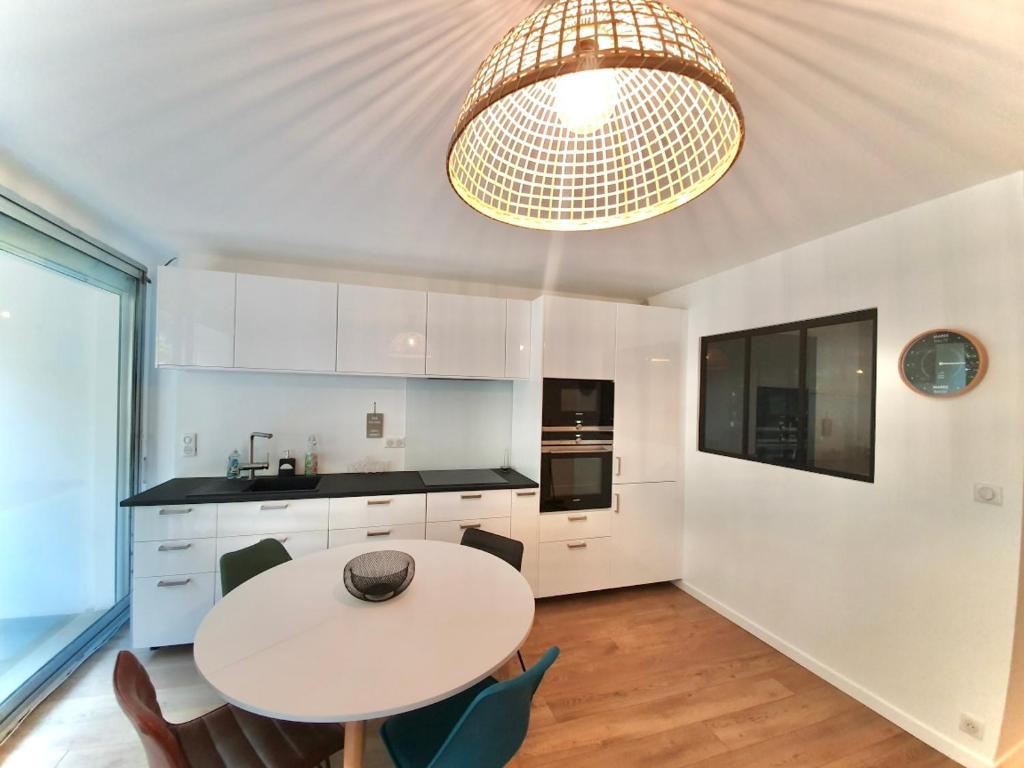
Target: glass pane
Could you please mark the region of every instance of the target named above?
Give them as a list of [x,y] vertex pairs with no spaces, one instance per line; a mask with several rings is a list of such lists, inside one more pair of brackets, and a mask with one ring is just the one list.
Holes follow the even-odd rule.
[[871,444],[874,320],[854,322],[809,329],[807,343],[807,375],[809,422],[813,426],[808,436],[808,460],[810,467],[868,477],[871,473]]
[[703,450],[742,454],[743,424],[743,401],[746,339],[734,339],[708,342],[705,346],[705,379],[703,389]]
[[10,448],[0,465],[0,608],[0,704],[67,647],[126,594],[127,581],[120,577],[127,555],[118,527],[117,505],[123,484],[125,450],[121,452],[126,362],[132,358],[125,345],[124,320],[132,315],[122,295],[0,250],[0,431]]
[[799,459],[800,405],[800,331],[759,335],[751,337],[748,454],[761,460],[787,464],[797,464]]
[[601,493],[603,481],[602,462],[601,457],[589,457],[583,458],[575,457],[552,457],[550,464],[551,472],[551,495],[556,498],[596,495]]

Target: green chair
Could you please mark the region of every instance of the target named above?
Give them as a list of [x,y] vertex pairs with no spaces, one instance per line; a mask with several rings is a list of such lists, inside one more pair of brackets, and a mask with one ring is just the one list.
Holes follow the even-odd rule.
[[275,539],[264,539],[252,545],[236,551],[224,554],[220,559],[220,570],[223,596],[234,589],[255,576],[278,565],[290,561],[291,557],[281,542]]
[[392,717],[381,727],[381,737],[397,768],[502,768],[514,757],[526,737],[532,699],[545,673],[559,655],[559,648],[551,647],[539,662],[517,677],[500,682],[491,677],[450,698],[424,708]]

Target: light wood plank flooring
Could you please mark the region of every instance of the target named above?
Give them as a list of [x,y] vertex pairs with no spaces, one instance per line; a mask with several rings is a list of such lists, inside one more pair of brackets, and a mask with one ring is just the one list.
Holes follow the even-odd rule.
[[[671,585],[655,586],[539,601],[534,629],[523,652],[530,664],[550,645],[559,644],[563,655],[550,670],[536,698],[529,736],[514,764],[515,768],[589,766],[636,767],[752,768],[825,766],[832,768],[953,768],[957,765]],[[115,652],[128,644],[124,631],[59,688],[0,749],[0,762],[7,768],[139,768],[146,765],[141,746],[112,696],[110,681]],[[166,717],[173,720],[188,719],[221,703],[195,670],[189,646],[139,654],[152,676]],[[373,729],[366,748],[369,768],[391,765]]]

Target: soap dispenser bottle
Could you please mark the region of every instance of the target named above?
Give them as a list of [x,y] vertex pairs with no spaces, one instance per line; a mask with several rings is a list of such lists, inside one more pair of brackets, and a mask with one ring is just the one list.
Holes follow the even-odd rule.
[[295,475],[296,465],[296,459],[290,456],[290,450],[285,450],[282,457],[279,461],[278,474],[279,476],[288,477]]
[[241,457],[239,451],[236,449],[231,452],[228,458],[226,476],[227,478],[236,479],[240,477],[240,471]]
[[304,472],[307,477],[311,477],[318,474],[318,456],[317,451],[318,445],[315,433],[308,436],[304,465]]

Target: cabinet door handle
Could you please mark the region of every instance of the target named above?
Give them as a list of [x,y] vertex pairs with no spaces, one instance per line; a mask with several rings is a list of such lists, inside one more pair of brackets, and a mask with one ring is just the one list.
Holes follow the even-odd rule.
[[160,509],[158,514],[162,516],[187,514],[191,512],[193,508],[185,508],[183,509]]
[[587,542],[579,542],[577,543],[570,543],[566,545],[568,549],[578,549],[587,548]]
[[191,578],[187,578],[179,580],[160,580],[157,585],[159,587],[174,587],[187,585],[191,582]]
[[172,545],[166,544],[162,544],[158,546],[158,551],[162,552],[187,550],[192,547],[192,543],[185,543],[183,544]]
[[582,521],[586,521],[589,517],[586,515],[569,515],[567,519],[571,522]]
[[286,503],[282,504],[260,504],[260,510],[263,511],[280,510],[287,509],[289,505]]
[[482,499],[482,493],[477,493],[475,494],[461,494],[461,499],[463,500]]
[[288,536],[268,536],[261,540],[275,540],[281,543],[287,542],[289,538]]
[[477,529],[481,528],[482,524],[480,523],[466,523],[460,524],[459,528],[463,530],[470,529]]
[[538,493],[534,490],[528,491],[516,491],[516,495],[519,497],[529,497],[534,496]]
[[388,498],[389,499],[371,499],[367,500],[367,506],[385,505],[389,505],[392,503],[392,499]]
[[617,515],[620,511],[620,493],[614,493],[614,511]]
[[615,456],[616,466],[615,476],[621,476],[621,472],[622,464],[621,456]]
[[387,530],[371,531],[367,530],[366,536],[369,537],[387,536],[391,534],[391,529],[385,529]]

